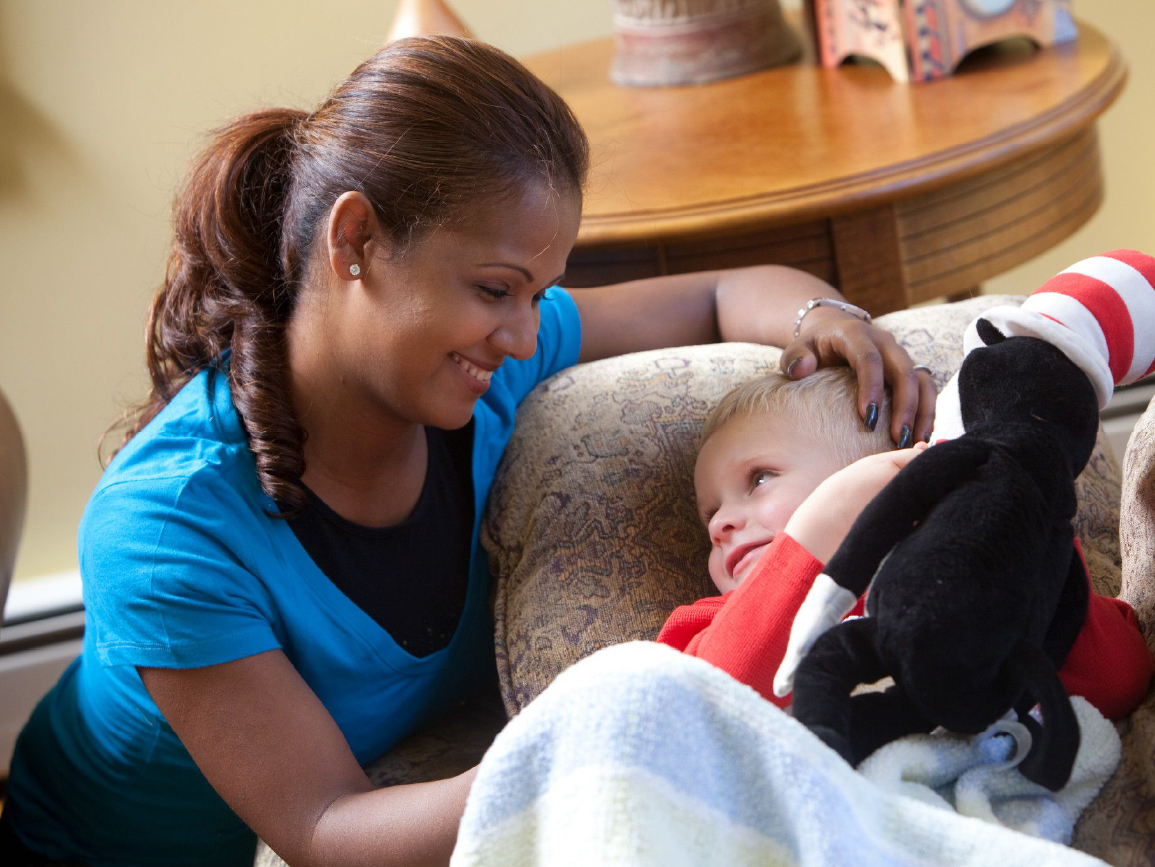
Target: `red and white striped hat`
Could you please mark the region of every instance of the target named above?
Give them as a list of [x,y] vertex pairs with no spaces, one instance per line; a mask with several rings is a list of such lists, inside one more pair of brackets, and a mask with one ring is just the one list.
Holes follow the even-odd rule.
[[[1098,396],[1100,408],[1107,406],[1115,385],[1131,384],[1155,371],[1155,257],[1124,248],[1082,260],[1047,281],[1019,307],[1005,306],[993,308],[980,315],[1006,336],[1034,336],[1054,344],[1088,375]],[[973,321],[964,333],[964,351],[968,353],[982,344]]]

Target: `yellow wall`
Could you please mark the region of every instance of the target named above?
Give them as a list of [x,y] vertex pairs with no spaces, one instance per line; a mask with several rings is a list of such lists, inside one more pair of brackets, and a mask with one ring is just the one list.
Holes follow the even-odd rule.
[[1155,37],[1155,4],[1147,0],[1072,0],[1076,17],[1087,21],[1114,41],[1128,65],[1130,78],[1121,96],[1098,122],[1106,186],[1106,200],[1097,215],[1063,243],[1042,256],[984,285],[985,292],[1028,293],[1049,277],[1083,257],[1123,247],[1155,253],[1155,162],[1151,158],[1155,123],[1151,100],[1155,97],[1155,55],[1152,51],[1152,41]]
[[[10,397],[25,430],[31,462],[30,505],[16,576],[27,577],[75,568],[75,532],[85,501],[98,477],[96,439],[119,410],[144,396],[142,326],[147,302],[161,274],[168,241],[170,200],[183,168],[202,142],[202,133],[235,114],[269,103],[309,107],[383,40],[398,0],[347,0],[340,4],[270,0],[171,2],[152,0],[0,0],[0,385]],[[1118,245],[1155,250],[1151,200],[1155,197],[1155,170],[1148,164],[1155,124],[1146,101],[1155,82],[1149,42],[1155,31],[1155,4],[1130,0],[1076,0],[1076,13],[1116,39],[1131,64],[1131,80],[1123,96],[1101,123],[1109,199],[1098,215],[1071,240],[1044,257],[989,284],[990,291],[1026,291],[1076,259]],[[609,0],[451,0],[452,6],[478,36],[518,55],[611,33]]]

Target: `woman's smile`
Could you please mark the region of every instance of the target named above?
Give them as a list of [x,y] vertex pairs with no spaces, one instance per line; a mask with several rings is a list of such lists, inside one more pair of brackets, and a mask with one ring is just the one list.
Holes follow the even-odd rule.
[[478,394],[483,394],[488,388],[495,369],[487,369],[474,364],[457,353],[450,351],[449,356],[465,374],[467,384]]

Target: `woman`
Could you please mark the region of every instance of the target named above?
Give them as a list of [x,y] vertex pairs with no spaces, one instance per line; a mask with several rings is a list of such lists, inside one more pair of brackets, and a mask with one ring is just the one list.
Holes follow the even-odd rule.
[[83,654],[35,711],[17,746],[4,816],[8,848],[25,858],[100,864],[251,864],[256,833],[292,864],[445,863],[473,776],[375,791],[361,768],[458,696],[492,663],[485,560],[477,544],[477,521],[520,400],[536,383],[568,365],[633,350],[722,339],[791,344],[784,358],[797,377],[823,363],[851,363],[863,384],[862,414],[871,424],[885,376],[895,391],[895,440],[930,433],[934,388],[889,336],[837,307],[818,306],[794,322],[808,298],[838,295],[822,281],[786,268],[762,268],[678,276],[568,293],[556,287],[578,230],[587,141],[565,103],[515,61],[491,47],[457,38],[435,37],[396,42],[357,69],[315,113],[275,109],[243,117],[223,129],[194,166],[176,206],[175,237],[164,284],[153,304],[147,333],[152,393],[89,503],[79,534],[88,621]]

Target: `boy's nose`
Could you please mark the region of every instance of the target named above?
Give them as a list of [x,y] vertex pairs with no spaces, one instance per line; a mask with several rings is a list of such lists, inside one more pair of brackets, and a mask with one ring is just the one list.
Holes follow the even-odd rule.
[[712,543],[716,545],[721,543],[735,531],[741,528],[744,523],[741,514],[736,509],[720,508],[712,517],[708,525],[708,530]]

